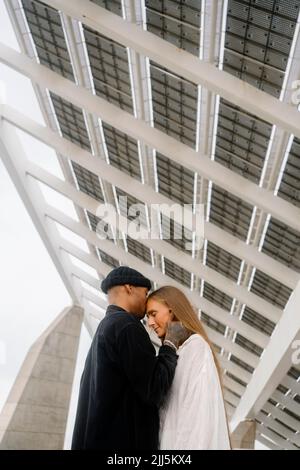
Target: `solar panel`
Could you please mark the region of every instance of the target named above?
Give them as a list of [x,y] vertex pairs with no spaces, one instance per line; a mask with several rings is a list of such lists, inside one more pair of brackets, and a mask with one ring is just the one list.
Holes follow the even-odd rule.
[[179,165],[172,161],[168,158],[157,152],[156,154],[156,158],[158,181],[158,186],[159,192],[168,197],[173,201],[182,204],[193,204],[194,180],[194,173],[181,165]]
[[203,297],[215,304],[228,311],[230,311],[233,299],[233,298],[224,293],[206,281],[204,282]]
[[163,131],[167,134],[184,143],[191,147],[195,147],[196,141],[197,94],[198,90],[196,85],[182,78],[171,73],[155,64],[151,63],[150,69],[152,92],[153,114],[155,127]]
[[96,94],[104,98],[108,101],[131,113],[133,112],[133,107],[129,71],[127,51],[125,47],[89,28],[84,27],[84,35],[89,58],[90,65],[94,83]]
[[172,0],[165,0],[161,1],[155,0],[145,0],[146,10],[146,15],[147,29],[154,34],[158,35],[170,43],[195,55],[199,55],[200,30],[201,14],[201,2],[189,0],[183,2],[179,2]]

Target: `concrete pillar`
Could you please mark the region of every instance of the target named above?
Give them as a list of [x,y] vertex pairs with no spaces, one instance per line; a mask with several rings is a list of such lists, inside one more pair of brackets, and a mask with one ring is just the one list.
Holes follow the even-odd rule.
[[73,306],[64,309],[60,314],[31,347],[25,359],[0,416],[0,449],[10,449],[23,450],[63,449],[68,412],[78,348],[83,315],[83,309],[78,306]]
[[231,435],[231,441],[233,449],[254,449],[255,444],[256,432],[256,424],[255,420],[248,419],[239,423],[239,424],[235,430]]

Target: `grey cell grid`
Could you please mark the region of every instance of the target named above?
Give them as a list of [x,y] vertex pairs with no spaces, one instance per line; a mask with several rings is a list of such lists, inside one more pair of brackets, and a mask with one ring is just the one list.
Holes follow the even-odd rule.
[[84,35],[89,58],[90,65],[94,83],[96,94],[122,109],[131,113],[133,112],[133,108],[130,79],[127,51],[125,47],[93,30],[84,26]]
[[40,2],[31,0],[22,0],[22,3],[27,22],[34,41],[39,59],[41,64],[45,65],[54,71],[67,78],[74,81],[74,77],[72,67],[69,56],[59,14],[55,9],[47,6]]
[[191,255],[192,254],[192,250],[186,248],[186,243],[192,244],[192,232],[178,223],[163,214],[161,216],[161,225],[162,237],[165,241],[173,246],[179,250],[185,251],[187,253]]
[[[116,194],[121,215],[125,217],[129,220],[135,220],[138,216],[138,220],[142,227],[148,228],[147,218],[146,213],[146,207],[144,203],[133,196],[127,193],[116,187]],[[130,207],[135,205],[139,203],[139,206],[135,208],[133,206],[134,215],[129,215]],[[136,213],[135,209],[138,209],[138,207],[141,207],[141,212]],[[119,199],[125,197],[127,198],[127,205],[125,205],[126,199]]]
[[91,151],[91,146],[82,110],[78,107],[69,102],[57,95],[51,92],[50,95],[58,122],[63,136],[72,142],[78,145],[82,148],[86,150]]
[[291,367],[287,374],[290,378],[291,377],[296,380],[297,382],[300,377],[300,369],[299,369],[295,367]]
[[251,288],[251,292],[255,293],[255,294],[280,308],[284,309],[289,298],[292,292],[292,290],[287,287],[264,273],[258,270],[256,270]]
[[247,237],[248,232],[253,209],[252,206],[243,200],[214,184],[212,186],[211,205],[209,219],[210,221],[226,231],[245,241]]
[[233,298],[229,296],[215,287],[206,281],[204,282],[203,297],[225,310],[230,311],[233,300]]
[[260,357],[264,349],[258,346],[254,343],[241,335],[242,334],[237,334],[234,342],[246,350],[254,354],[259,357]]
[[199,56],[201,12],[201,2],[179,2],[171,0],[146,0],[146,14],[147,30],[152,33],[157,35],[176,46],[193,54]]
[[240,270],[241,260],[230,253],[219,247],[212,242],[208,241],[207,246],[207,258],[206,265],[211,268],[231,279],[237,282]]
[[300,414],[297,414],[291,411],[288,407],[285,407],[281,410],[284,412],[289,416],[300,422]]
[[243,313],[241,320],[242,321],[261,332],[269,336],[271,336],[275,328],[276,324],[276,323],[272,322],[268,319],[264,317],[260,314],[249,307],[247,305]]
[[193,204],[194,180],[195,177],[193,172],[182,166],[172,161],[163,155],[157,152],[156,155],[156,161],[158,181],[158,191],[166,196],[176,203],[182,204]]
[[250,114],[226,101],[221,98],[220,102],[217,133],[215,155],[215,160],[244,177],[258,184],[260,179],[269,142],[272,126],[268,123]]
[[285,265],[298,272],[300,272],[300,233],[292,229],[274,218],[271,218],[268,228],[263,246],[262,251]]
[[[63,136],[86,150],[91,150],[90,143],[84,119],[82,110],[52,93],[50,94],[60,128]],[[104,199],[98,176],[76,163],[71,162],[77,181],[80,190],[90,196],[101,202],[105,201]]]
[[230,359],[230,361],[244,369],[248,372],[248,373],[253,374],[254,370],[254,368],[245,362],[235,356],[236,355],[231,354]]
[[226,376],[228,376],[228,377],[244,387],[248,386],[247,385],[247,383],[246,383],[239,378],[237,377],[233,374],[228,371],[226,371]]
[[120,262],[115,258],[110,255],[99,249],[98,250],[99,256],[101,260],[101,261],[105,263],[113,268],[120,266]]
[[225,334],[226,326],[220,322],[214,319],[202,311],[201,314],[201,322],[202,322],[207,326],[214,330],[223,335]]
[[109,161],[111,165],[123,171],[133,177],[141,181],[141,170],[138,152],[137,141],[120,131],[104,122],[103,123],[103,131],[106,145],[109,157]]
[[149,248],[144,245],[139,241],[135,239],[134,239],[127,235],[126,238],[127,248],[129,253],[135,256],[144,262],[149,263],[147,264],[152,264],[151,252]]
[[298,138],[294,138],[290,152],[288,158],[283,176],[278,193],[278,196],[282,197],[298,207],[300,207],[300,187],[299,183],[300,177],[300,142]]
[[170,73],[165,69],[151,62],[150,67],[154,124],[157,128],[178,140],[194,148],[196,143],[197,98],[198,90],[196,85],[176,75]]
[[96,4],[101,7],[106,9],[117,15],[122,16],[122,7],[121,0],[89,0],[92,2]]
[[100,202],[104,202],[104,199],[98,176],[79,165],[73,162],[72,165],[77,181],[80,191],[84,192],[84,193]]
[[189,272],[172,261],[164,257],[165,270],[165,274],[175,280],[187,287],[190,287],[191,281],[191,273],[189,273]]
[[299,1],[289,1],[267,2],[249,2],[234,0],[229,0],[228,9],[225,40],[224,70],[246,81],[252,85],[278,98],[280,93],[291,47],[299,9]]
[[[100,218],[99,218],[93,214],[88,211],[87,210],[87,215],[89,222],[90,225],[93,231],[99,233],[100,228],[98,225],[99,221],[100,223]],[[112,231],[111,226],[106,225],[105,230],[105,231],[107,234],[107,239],[113,242],[114,242],[113,234]]]

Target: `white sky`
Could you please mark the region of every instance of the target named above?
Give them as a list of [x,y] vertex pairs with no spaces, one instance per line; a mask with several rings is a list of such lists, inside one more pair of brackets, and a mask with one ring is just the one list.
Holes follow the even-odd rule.
[[[0,410],[1,410],[29,348],[42,332],[64,307],[71,304],[71,299],[52,262],[0,158],[0,326]],[[5,102],[44,125],[44,122],[30,80],[0,63],[0,82],[5,84]],[[41,165],[58,176],[62,177],[54,152],[47,147],[21,132],[18,132],[27,158]],[[81,336],[66,436],[65,448],[69,448],[74,420],[80,376],[90,342],[89,334],[83,328]],[[0,41],[9,46],[19,50],[18,45],[3,2],[0,0]],[[53,196],[50,191],[43,191],[48,201],[64,206],[68,213],[74,215],[74,211],[67,201]],[[257,449],[264,449],[263,445],[257,443]]]

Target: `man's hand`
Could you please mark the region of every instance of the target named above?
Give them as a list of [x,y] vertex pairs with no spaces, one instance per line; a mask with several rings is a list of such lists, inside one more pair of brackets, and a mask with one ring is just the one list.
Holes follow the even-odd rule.
[[168,325],[166,335],[164,340],[166,341],[167,340],[173,343],[176,347],[177,348],[186,341],[186,340],[192,333],[192,332],[183,326],[181,322],[175,321],[173,322],[169,322]]

